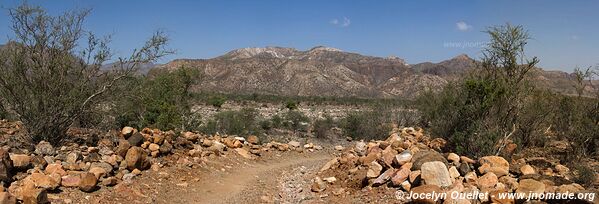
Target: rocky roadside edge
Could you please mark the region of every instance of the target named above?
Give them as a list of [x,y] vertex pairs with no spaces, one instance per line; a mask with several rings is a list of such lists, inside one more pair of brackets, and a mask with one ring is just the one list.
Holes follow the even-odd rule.
[[[539,158],[524,158],[508,162],[505,158],[498,156],[485,156],[476,160],[453,153],[439,153],[446,142],[440,138],[432,139],[424,135],[422,129],[407,128],[397,129],[384,141],[356,142],[351,148],[335,147],[341,153],[323,166],[311,186],[312,191],[325,197],[331,194],[340,198],[350,196],[352,191],[366,192],[378,188],[387,188],[406,196],[411,192],[416,193],[447,193],[446,199],[408,199],[404,197],[390,202],[447,203],[514,203],[525,199],[517,200],[508,198],[500,199],[498,195],[502,193],[598,193],[598,189],[592,188],[587,189],[573,181],[573,174],[566,166]],[[460,193],[470,193],[474,196],[477,191],[484,195],[469,199],[452,199],[450,195]],[[579,200],[583,202],[599,203],[599,198],[595,197],[594,201]],[[543,202],[556,202],[544,198]],[[599,181],[595,181],[596,187]]]
[[59,193],[61,188],[76,188],[84,192],[93,192],[102,187],[114,186],[121,183],[131,183],[133,179],[147,169],[158,170],[163,166],[169,156],[175,154],[185,155],[188,157],[178,157],[177,164],[191,166],[201,162],[201,157],[218,156],[229,154],[238,154],[247,159],[254,159],[260,156],[262,152],[269,151],[313,151],[322,150],[321,146],[310,143],[302,145],[297,141],[291,141],[287,143],[271,142],[261,144],[258,137],[254,136],[243,137],[222,135],[204,135],[191,132],[182,132],[178,134],[173,131],[163,131],[156,129],[146,128],[140,131],[131,127],[126,127],[121,130],[118,140],[102,139],[97,142],[97,146],[89,146],[73,143],[58,147],[53,147],[50,143],[43,141],[37,144],[34,151],[30,153],[27,149],[11,148],[6,146],[0,149],[0,182],[4,185],[0,186],[0,203],[49,203],[48,195],[52,193]]

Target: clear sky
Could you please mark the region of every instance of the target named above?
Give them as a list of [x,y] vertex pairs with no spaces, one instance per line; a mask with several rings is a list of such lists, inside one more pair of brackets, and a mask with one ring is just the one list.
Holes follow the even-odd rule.
[[[44,6],[51,14],[58,14],[70,9],[91,8],[92,12],[86,24],[88,29],[102,35],[113,34],[112,47],[121,55],[127,54],[135,47],[139,47],[152,32],[158,29],[164,30],[172,40],[170,46],[178,52],[160,62],[178,58],[211,58],[236,48],[274,46],[292,47],[303,50],[319,45],[334,47],[347,51],[376,56],[397,56],[412,64],[427,61],[437,62],[464,53],[474,57],[480,56],[480,47],[488,38],[482,31],[488,26],[509,23],[526,26],[533,38],[529,43],[527,54],[541,58],[541,66],[547,69],[571,71],[575,66],[589,66],[599,63],[599,0],[572,0],[568,1],[534,0],[473,1],[469,0],[443,1],[439,0],[397,1],[308,0],[304,1],[278,0],[196,0],[54,0],[50,1],[30,0],[29,4]],[[7,9],[20,5],[20,0],[0,0],[0,43],[6,42],[12,34],[8,26],[10,22]]]

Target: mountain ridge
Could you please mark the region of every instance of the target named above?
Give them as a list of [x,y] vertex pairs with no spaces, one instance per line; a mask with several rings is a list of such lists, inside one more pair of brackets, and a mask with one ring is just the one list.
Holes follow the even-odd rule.
[[[358,53],[346,52],[336,48],[321,46],[317,46],[307,50],[300,50],[293,48],[270,46],[266,47],[240,48],[230,51],[220,56],[208,59],[176,59],[155,68],[173,70],[183,66],[196,68],[203,74],[203,79],[198,86],[193,87],[194,91],[203,91],[242,94],[264,94],[294,96],[322,96],[345,97],[384,98],[413,98],[421,92],[428,89],[437,90],[450,81],[458,79],[464,74],[476,68],[476,61],[464,53],[438,63],[428,62],[409,64],[403,59],[398,57],[381,57],[362,55]],[[539,75],[535,78],[542,86],[564,93],[572,94],[572,89],[568,87],[570,74],[562,71],[545,71],[539,68],[534,72]]]

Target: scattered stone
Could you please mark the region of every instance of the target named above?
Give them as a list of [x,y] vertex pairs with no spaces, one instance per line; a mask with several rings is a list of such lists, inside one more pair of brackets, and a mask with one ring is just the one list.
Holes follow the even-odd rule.
[[129,142],[126,140],[121,140],[120,139],[119,144],[115,152],[118,155],[122,157],[126,157],[124,156],[128,153],[127,152],[131,146]]
[[316,177],[313,182],[311,186],[311,190],[314,192],[321,192],[325,190],[327,186],[327,184],[322,180],[318,177]]
[[140,145],[144,142],[144,138],[142,134],[138,132],[136,132],[132,134],[127,140],[131,146],[142,146]]
[[31,176],[31,181],[33,182],[36,187],[45,188],[43,189],[53,190],[57,188],[61,183],[61,179],[60,175],[56,174],[53,174],[57,176],[49,176],[42,173],[33,173],[29,176]]
[[62,186],[67,187],[78,187],[81,181],[81,178],[79,174],[70,174],[68,175],[62,176],[61,183]]
[[392,185],[395,186],[399,186],[403,184],[408,178],[409,177],[411,172],[409,168],[400,168],[393,176],[391,179]]
[[254,135],[250,135],[249,137],[248,135],[247,141],[248,143],[253,144],[259,144],[259,139],[258,137]]
[[241,148],[236,148],[235,150],[238,154],[247,159],[253,159],[254,157],[250,152],[245,149]]
[[132,127],[127,127],[129,126],[125,127],[121,130],[121,135],[126,139],[127,139],[131,136],[132,136],[133,132],[134,133],[138,131],[134,128]]
[[415,153],[412,159],[412,161],[413,165],[412,170],[419,170],[421,169],[421,165],[427,162],[438,161],[442,162],[447,167],[448,163],[444,156],[439,153],[435,151],[430,150],[428,151],[420,151]]
[[438,161],[434,161],[430,162],[427,162],[423,164],[422,163],[421,169],[422,179],[424,180],[425,184],[431,185],[435,185],[441,187],[448,187],[452,185],[452,178],[451,178],[446,165],[442,162]]
[[118,179],[114,177],[109,177],[102,180],[101,184],[104,186],[113,186],[117,184],[118,183]]
[[82,159],[81,153],[77,151],[72,151],[74,152],[70,152],[66,157],[66,162],[69,163],[73,163],[73,164],[77,162],[77,161]]
[[334,177],[326,177],[328,178],[324,178],[323,180],[329,183],[333,183],[338,180]]
[[451,166],[448,171],[449,171],[449,174],[452,179],[455,179],[461,176],[460,173],[455,166]]
[[84,192],[91,192],[95,190],[96,190],[97,181],[97,177],[92,173],[85,172],[80,174],[81,179],[78,187],[79,187],[80,190]]
[[164,141],[162,145],[160,146],[159,151],[162,154],[168,154],[172,152],[173,148],[172,143],[171,145],[168,141]]
[[25,187],[20,192],[22,197],[23,203],[28,204],[43,204],[50,203],[48,199],[47,191],[45,189],[41,188],[29,187]]
[[45,173],[49,175],[53,174],[57,174],[63,176],[67,174],[68,173],[64,170],[62,165],[57,163],[53,163],[55,164],[48,164],[45,170]]
[[384,184],[388,182],[395,173],[396,175],[397,170],[392,168],[388,169],[379,176],[373,181],[373,186],[379,186]]
[[525,165],[520,168],[520,171],[522,175],[527,175],[536,174],[536,172],[532,166],[528,165]]
[[334,158],[332,159],[326,163],[325,164],[320,170],[320,172],[323,172],[329,169],[334,165],[338,163],[339,159],[338,161],[338,158]]
[[459,155],[458,155],[454,153],[449,153],[447,159],[453,163],[457,163],[456,164],[460,162],[460,158]]
[[51,156],[55,154],[55,150],[53,146],[48,142],[44,141],[42,141],[38,143],[35,148],[35,153],[39,155],[46,156]]
[[369,168],[367,172],[367,178],[376,178],[380,175],[383,168],[380,164],[375,161],[372,161],[370,164]]
[[291,141],[287,144],[290,144],[288,145],[294,148],[299,148],[301,146],[300,142],[296,141]]
[[394,163],[400,166],[411,161],[412,159],[412,153],[408,150],[406,150],[401,153],[396,155],[394,158]]
[[10,156],[10,160],[12,160],[12,164],[14,168],[20,169],[24,169],[28,168],[31,164],[31,158],[29,155],[21,154],[11,154]]
[[509,173],[509,162],[502,157],[498,156],[485,156],[487,157],[482,157],[479,161],[481,165],[478,170],[482,174],[484,174],[488,172],[492,172],[499,177],[506,175]]
[[340,145],[336,145],[335,147],[334,145],[334,150],[339,151],[343,151],[345,148],[344,147]]
[[488,191],[490,189],[494,188],[494,187],[498,182],[498,178],[493,172],[489,172],[477,179],[477,187],[482,190],[484,191]]
[[516,188],[516,193],[538,193],[536,194],[544,193],[545,191],[545,184],[539,181],[537,181],[533,179],[524,179],[520,181],[517,190]]
[[366,143],[362,141],[357,141],[359,142],[356,142],[354,149],[358,156],[362,156],[366,155]]
[[146,156],[147,158],[146,152],[140,147],[131,147],[128,151],[126,155],[125,160],[127,165],[127,169],[131,170],[136,169],[142,169],[144,170],[150,167],[150,163],[147,159]]
[[152,152],[157,151],[161,148],[160,147],[158,144],[152,143],[148,146],[148,148],[151,152],[152,150]]
[[99,179],[105,176],[107,173],[105,169],[100,167],[93,167],[91,168],[90,168],[88,172],[93,174],[95,175],[97,179]]

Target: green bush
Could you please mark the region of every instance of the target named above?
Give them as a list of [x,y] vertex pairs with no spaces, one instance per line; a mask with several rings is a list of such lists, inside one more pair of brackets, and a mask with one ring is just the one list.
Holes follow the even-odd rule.
[[[423,125],[429,127],[434,136],[441,137],[448,141],[447,147],[451,151],[472,156],[482,156],[496,153],[495,146],[505,136],[509,136],[513,134],[522,141],[530,143],[531,134],[539,128],[539,124],[546,118],[536,116],[527,118],[519,117],[523,114],[536,114],[537,110],[526,110],[526,103],[537,103],[530,99],[534,88],[529,84],[530,75],[529,71],[538,63],[537,57],[526,61],[523,52],[525,43],[529,38],[527,32],[520,26],[509,25],[504,26],[492,27],[487,32],[491,38],[489,45],[483,51],[483,57],[476,71],[458,81],[450,83],[438,93],[428,92],[421,95],[417,100],[416,106],[422,114]],[[520,127],[520,131],[514,133],[513,126]],[[530,127],[523,127],[523,125],[534,125]]]
[[330,115],[325,115],[323,119],[318,119],[314,121],[313,127],[313,131],[316,137],[319,138],[326,138],[331,128],[335,127],[335,123],[333,119]]
[[349,113],[346,117],[342,119],[341,123],[341,127],[345,134],[355,139],[374,140],[386,139],[388,136],[392,128],[390,117],[390,111],[380,107],[377,107],[372,110],[368,111],[358,111]]
[[270,123],[272,128],[282,128],[283,126],[283,119],[278,113],[277,115],[273,115],[270,120],[271,121]]
[[85,20],[90,11],[86,10],[67,12],[59,16],[50,16],[43,8],[30,6],[25,3],[20,6],[8,10],[11,28],[16,37],[0,49],[0,101],[4,102],[15,113],[15,117],[22,122],[33,142],[45,140],[55,144],[60,144],[65,138],[67,130],[79,120],[99,106],[106,105],[108,97],[120,95],[116,91],[123,80],[133,76],[136,71],[142,64],[150,63],[171,52],[164,49],[168,39],[159,32],[150,38],[143,47],[133,50],[129,58],[118,58],[117,62],[113,63],[110,71],[103,71],[107,61],[113,54],[108,46],[109,38],[98,37],[84,28]]
[[233,135],[260,135],[262,132],[259,122],[258,113],[256,109],[250,108],[245,108],[238,111],[226,111],[220,112],[216,114],[203,126],[201,131],[207,134],[213,134],[217,133]]
[[310,119],[300,111],[299,111],[290,110],[283,114],[282,128],[283,127],[284,127],[290,130],[306,132],[307,131],[309,127]]
[[189,88],[195,83],[198,76],[198,70],[184,67],[181,67],[174,71],[159,71],[150,76],[144,77],[138,77],[131,85],[136,89],[130,92],[128,97],[124,97],[116,102],[118,111],[117,122],[122,126],[126,125],[140,128],[147,127],[152,127],[167,130],[178,129],[197,128],[198,119],[198,115],[191,112],[189,101]]
[[288,100],[287,102],[286,100],[285,107],[290,110],[294,110],[298,108],[298,104],[297,101],[293,100]]
[[224,103],[225,103],[227,99],[225,97],[219,96],[214,96],[209,99],[208,103],[214,107],[219,108],[221,108]]

